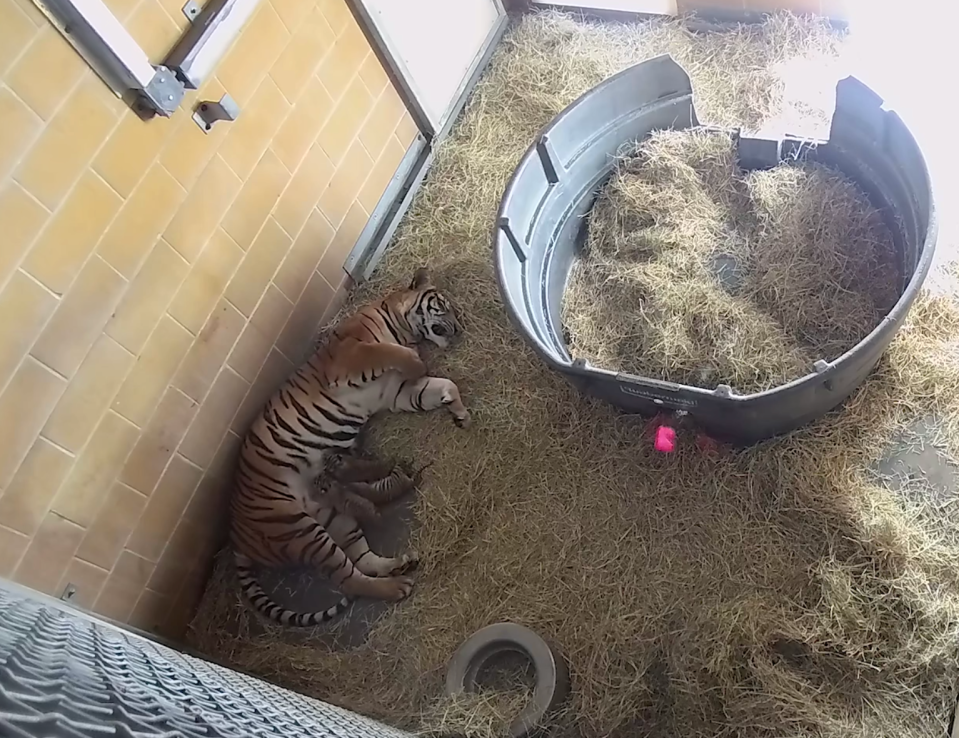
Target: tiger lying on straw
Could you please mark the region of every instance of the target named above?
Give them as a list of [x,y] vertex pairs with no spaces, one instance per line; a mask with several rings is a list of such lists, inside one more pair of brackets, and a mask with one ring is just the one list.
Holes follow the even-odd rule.
[[[348,455],[368,418],[381,411],[422,412],[446,406],[458,426],[467,427],[471,419],[456,385],[448,379],[429,376],[415,345],[424,340],[445,348],[461,328],[449,299],[433,286],[427,269],[418,269],[409,288],[396,291],[366,305],[336,326],[323,346],[280,387],[248,430],[240,451],[231,503],[230,536],[241,590],[257,612],[282,625],[309,626],[330,620],[347,608],[351,600],[361,596],[394,601],[408,597],[414,582],[407,574],[417,561],[409,554],[387,558],[372,552],[355,517],[348,512],[360,497],[379,505],[412,487],[412,480],[401,471]],[[322,612],[298,613],[281,607],[264,592],[253,571],[257,567],[313,566],[324,572],[345,596],[339,603]],[[340,486],[314,493],[313,486],[318,477]]]

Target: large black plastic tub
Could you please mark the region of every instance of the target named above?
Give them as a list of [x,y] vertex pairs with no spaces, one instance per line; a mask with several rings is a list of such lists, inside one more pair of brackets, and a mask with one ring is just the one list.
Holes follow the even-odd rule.
[[738,395],[725,385],[709,390],[613,372],[572,360],[562,334],[561,305],[566,283],[578,250],[586,220],[600,186],[609,178],[616,154],[656,129],[682,129],[698,126],[689,76],[672,58],[664,55],[635,65],[601,83],[570,105],[539,133],[515,171],[502,198],[493,237],[498,284],[512,322],[537,354],[552,368],[566,376],[578,389],[629,411],[648,415],[683,410],[706,434],[733,443],[751,443],[794,430],[834,409],[866,379],[902,324],[928,272],[935,248],[937,229],[930,179],[920,148],[898,114],[883,109],[881,98],[852,76],[837,83],[836,107],[828,141],[737,137],[739,162],[744,169],[759,169],[804,159],[832,166],[856,181],[884,216],[895,237],[903,278],[900,299],[881,323],[860,343],[837,359],[817,361],[806,376],[776,388],[752,395]]

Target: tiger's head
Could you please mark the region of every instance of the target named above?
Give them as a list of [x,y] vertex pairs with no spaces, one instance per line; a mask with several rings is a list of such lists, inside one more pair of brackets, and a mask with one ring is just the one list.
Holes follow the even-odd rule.
[[405,315],[411,327],[418,338],[427,340],[442,348],[447,347],[452,339],[462,330],[451,301],[431,283],[431,276],[427,268],[418,268],[415,273],[409,288],[412,299]]

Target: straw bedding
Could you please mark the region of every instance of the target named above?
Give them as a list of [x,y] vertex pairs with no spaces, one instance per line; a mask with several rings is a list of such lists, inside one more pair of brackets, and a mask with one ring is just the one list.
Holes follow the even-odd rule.
[[737,166],[733,136],[697,129],[656,133],[619,162],[608,184],[601,190],[588,221],[586,246],[572,273],[562,312],[572,354],[604,368],[710,388],[724,382],[742,393],[766,390],[805,375],[818,359],[834,360],[865,337],[897,301],[900,278],[892,233],[855,185],[838,173],[816,164],[783,164],[772,169],[744,174]]
[[959,673],[959,549],[952,490],[933,490],[920,473],[898,481],[881,475],[888,446],[922,422],[937,428],[935,455],[951,461],[959,448],[959,306],[948,268],[919,301],[880,368],[844,409],[792,435],[745,451],[706,455],[684,445],[671,457],[656,456],[641,438],[645,422],[579,396],[532,355],[508,323],[493,277],[489,238],[491,221],[507,178],[538,128],[582,92],[628,63],[668,50],[693,76],[701,118],[712,124],[757,126],[798,113],[818,125],[824,113],[789,100],[778,70],[835,55],[840,43],[824,27],[781,16],[760,27],[696,37],[673,23],[647,26],[588,25],[562,15],[543,14],[521,20],[510,32],[429,175],[376,278],[356,295],[359,300],[407,280],[415,267],[426,262],[461,307],[467,335],[454,349],[430,356],[431,371],[457,380],[475,421],[467,432],[454,428],[445,413],[385,418],[374,423],[371,445],[380,453],[433,462],[416,496],[413,544],[423,561],[414,595],[377,620],[366,642],[350,650],[331,650],[323,639],[271,629],[257,631],[238,598],[228,562],[216,569],[188,638],[195,648],[271,680],[400,726],[482,736],[496,735],[507,715],[489,718],[481,704],[462,713],[440,699],[447,660],[466,636],[502,619],[524,623],[561,645],[570,662],[574,694],[560,726],[577,735],[778,738],[783,735],[825,738],[926,737],[943,731]]

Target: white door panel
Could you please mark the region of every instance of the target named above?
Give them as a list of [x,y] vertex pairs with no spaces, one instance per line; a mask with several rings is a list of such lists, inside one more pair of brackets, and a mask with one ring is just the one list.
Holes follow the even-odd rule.
[[435,132],[441,128],[491,30],[503,12],[497,0],[360,0],[430,121]]

